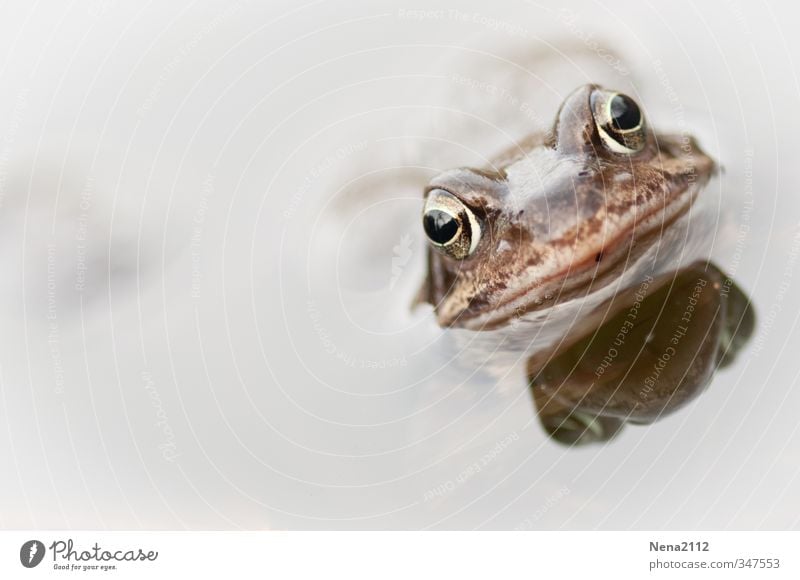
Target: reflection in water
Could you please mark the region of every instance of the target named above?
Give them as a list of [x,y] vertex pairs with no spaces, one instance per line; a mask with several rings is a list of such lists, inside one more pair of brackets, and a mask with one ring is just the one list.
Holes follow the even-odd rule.
[[[308,4],[287,15],[278,3],[249,3],[212,30],[206,25],[229,8],[215,0],[187,9],[163,2],[149,18],[134,18],[133,5],[104,12],[101,22],[49,0],[35,7],[12,2],[2,22],[14,47],[2,74],[5,111],[0,158],[0,255],[3,322],[0,353],[0,456],[9,474],[0,481],[4,528],[201,529],[470,529],[797,528],[800,444],[795,410],[800,406],[797,264],[800,171],[793,171],[800,135],[791,120],[798,109],[790,50],[800,48],[800,36],[783,34],[795,20],[788,8],[741,4],[754,35],[744,43],[736,14],[697,2],[690,19],[680,3],[630,3],[617,12],[583,0],[569,8],[581,17],[565,23],[558,12],[525,2],[467,3],[473,12],[524,24],[531,34],[523,38],[453,19],[409,20],[384,7],[365,15],[364,3]],[[715,232],[713,262],[745,289],[757,310],[758,326],[744,353],[694,402],[649,427],[628,427],[610,444],[574,449],[553,443],[539,425],[526,379],[526,361],[567,337],[572,342],[601,326],[572,328],[609,299],[579,298],[580,308],[532,312],[514,328],[479,332],[437,327],[433,306],[407,308],[424,275],[426,244],[420,218],[424,185],[444,169],[479,165],[538,130],[547,131],[566,93],[590,81],[637,98],[653,129],[692,135],[725,169],[697,200],[720,194],[709,224],[692,207],[691,233]],[[612,42],[629,75],[594,57],[578,31]],[[607,286],[636,289],[648,273],[655,279],[698,260],[694,254],[681,265],[614,279]],[[685,231],[669,230],[660,238],[672,257],[687,248]]]
[[698,262],[674,274],[646,278],[639,287],[617,294],[601,307],[602,323],[573,342],[567,339],[551,351],[531,356],[528,365],[530,385],[542,425],[554,440],[571,445],[608,440],[616,434],[625,422],[650,423],[688,403],[710,383],[716,370],[731,363],[753,333],[755,317],[747,296],[714,265]]
[[419,298],[433,306],[439,325],[468,332],[467,343],[496,343],[481,353],[496,364],[504,354],[526,362],[527,384],[532,391],[541,424],[553,439],[567,445],[609,440],[626,422],[651,423],[693,399],[709,383],[716,369],[730,363],[753,332],[754,316],[744,293],[710,261],[720,218],[716,201],[718,166],[695,139],[652,129],[636,101],[615,89],[585,83],[568,94],[555,115],[550,132],[535,133],[480,168],[460,168],[439,173],[425,188],[422,227],[428,240],[428,272]]

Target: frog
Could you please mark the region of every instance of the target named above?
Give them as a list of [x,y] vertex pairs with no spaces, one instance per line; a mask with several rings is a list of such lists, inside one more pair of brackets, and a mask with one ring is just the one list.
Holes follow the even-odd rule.
[[721,169],[692,135],[663,133],[651,129],[640,104],[630,95],[595,84],[584,84],[565,97],[549,130],[534,132],[495,156],[484,167],[463,167],[438,173],[423,190],[422,228],[427,240],[426,274],[417,301],[431,305],[439,327],[467,332],[510,335],[526,360],[528,386],[541,426],[554,441],[570,445],[609,441],[627,424],[649,424],[687,405],[709,385],[718,369],[730,364],[746,346],[755,326],[755,312],[745,292],[710,260],[709,251],[715,228],[699,217],[700,196]]

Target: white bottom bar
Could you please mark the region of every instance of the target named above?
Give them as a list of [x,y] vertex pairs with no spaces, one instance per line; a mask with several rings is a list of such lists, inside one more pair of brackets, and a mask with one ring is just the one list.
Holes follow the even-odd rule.
[[[113,532],[17,531],[0,533],[0,578],[186,578],[190,576],[236,578],[323,578],[370,579],[571,578],[799,578],[797,556],[800,532],[368,532]],[[29,569],[23,563],[37,560],[41,562]],[[32,549],[30,540],[41,542]]]

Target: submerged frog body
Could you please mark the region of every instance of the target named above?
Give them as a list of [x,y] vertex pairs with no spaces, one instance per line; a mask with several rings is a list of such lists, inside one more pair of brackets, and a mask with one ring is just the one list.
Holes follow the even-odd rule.
[[487,168],[450,170],[432,179],[426,190],[422,224],[429,241],[428,275],[420,297],[434,306],[439,325],[477,331],[496,331],[511,328],[527,342],[529,381],[543,426],[557,440],[574,443],[608,439],[625,422],[650,422],[694,398],[712,378],[715,368],[731,359],[753,330],[753,316],[746,296],[707,259],[706,250],[714,229],[691,213],[697,197],[718,169],[691,137],[658,134],[650,130],[637,103],[631,97],[589,84],[574,91],[563,103],[551,132],[534,135],[498,157]]
[[691,401],[710,382],[716,369],[728,365],[752,332],[754,320],[746,296],[713,264],[698,262],[690,267],[656,278],[646,277],[638,287],[616,295],[607,306],[607,310],[618,312],[585,335],[565,342],[554,351],[539,353],[528,360],[528,370],[530,385],[543,426],[557,440],[569,443],[605,440],[617,432],[624,422],[649,423]]

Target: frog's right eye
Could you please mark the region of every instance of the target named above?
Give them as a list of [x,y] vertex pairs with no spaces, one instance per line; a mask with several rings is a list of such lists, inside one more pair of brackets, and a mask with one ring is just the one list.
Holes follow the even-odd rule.
[[423,214],[423,227],[430,244],[442,252],[455,259],[463,259],[472,254],[477,246],[481,233],[480,223],[472,211],[455,196],[442,189],[435,189],[430,191],[427,197]]
[[601,139],[607,148],[617,153],[631,154],[643,150],[646,141],[645,120],[639,107],[634,100],[624,94],[609,92],[598,88],[591,94],[591,104],[596,125]]

